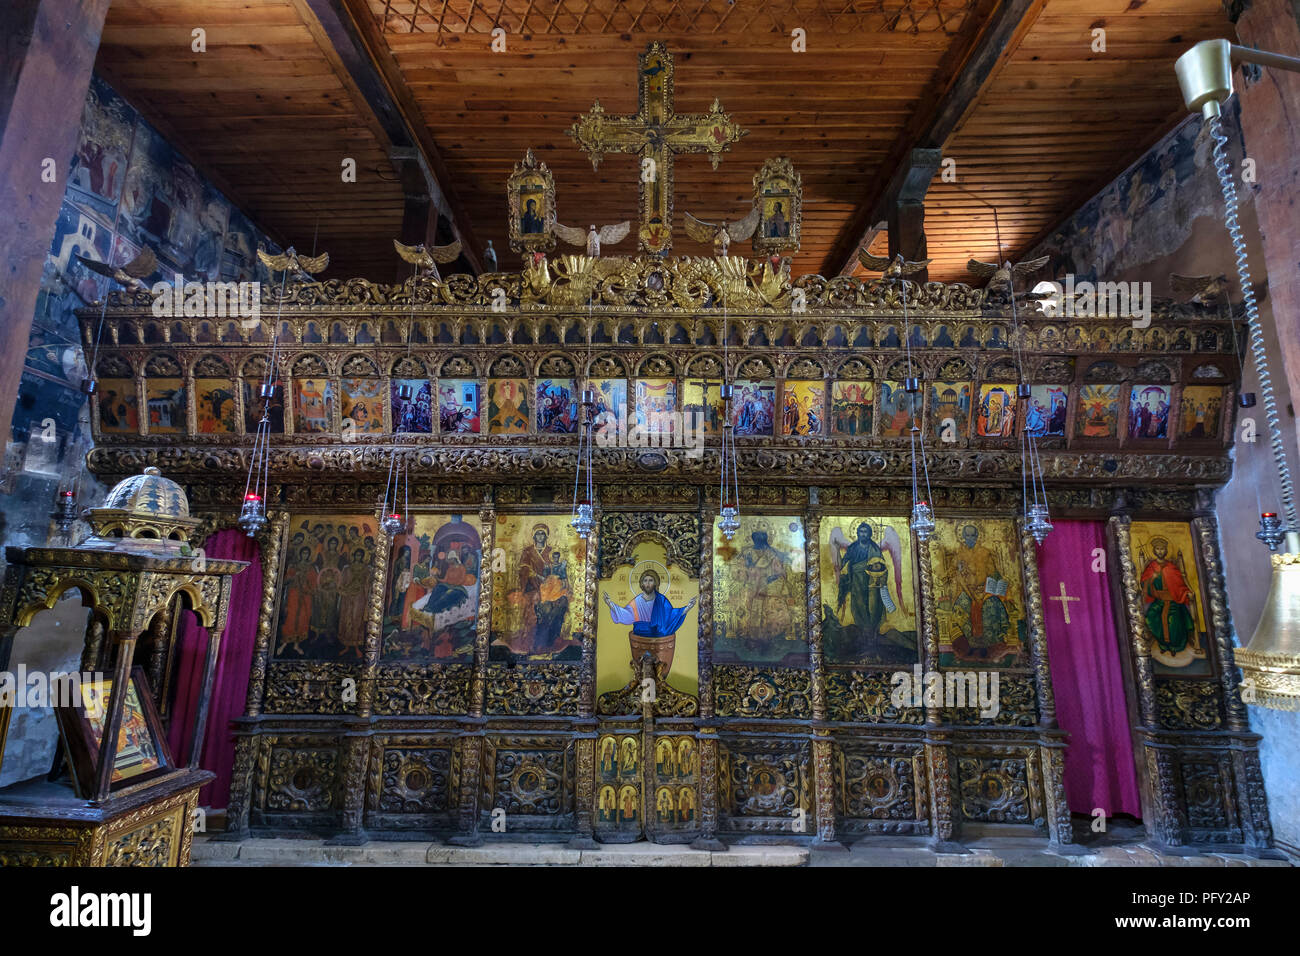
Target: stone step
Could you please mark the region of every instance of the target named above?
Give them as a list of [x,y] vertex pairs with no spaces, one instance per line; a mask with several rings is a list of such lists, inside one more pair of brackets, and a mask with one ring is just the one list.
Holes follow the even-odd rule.
[[746,846],[718,852],[644,842],[620,845],[608,845],[592,850],[571,849],[564,844],[493,843],[475,847],[460,847],[418,841],[404,842],[376,841],[357,846],[328,845],[324,839],[252,838],[236,843],[217,842],[201,836],[193,841],[192,866],[489,866],[496,865],[535,866],[686,866],[690,867],[801,866],[808,862],[809,849],[792,846]]

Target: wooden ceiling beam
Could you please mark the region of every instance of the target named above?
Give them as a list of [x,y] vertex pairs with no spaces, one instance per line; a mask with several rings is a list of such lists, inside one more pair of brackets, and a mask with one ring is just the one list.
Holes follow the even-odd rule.
[[[998,68],[1013,53],[1046,4],[1046,0],[990,0],[970,18],[969,39],[965,44],[955,44],[943,61],[932,85],[937,95],[930,99],[937,104],[928,114],[918,111],[895,143],[882,169],[891,172],[881,177],[858,206],[823,263],[822,275],[850,274],[857,263],[857,251],[873,234],[874,224],[889,217],[895,204],[901,184],[910,180],[914,188],[925,167],[915,165],[913,151],[940,149],[972,108]],[[996,2],[996,9],[987,9]]]
[[304,21],[320,30],[325,44],[337,57],[344,75],[340,77],[364,114],[377,124],[376,134],[385,146],[409,203],[425,197],[432,209],[445,214],[462,245],[464,258],[475,271],[481,271],[480,248],[470,221],[450,189],[450,176],[437,147],[408,91],[398,68],[382,38],[377,34],[375,21],[362,0],[292,0],[304,13]]

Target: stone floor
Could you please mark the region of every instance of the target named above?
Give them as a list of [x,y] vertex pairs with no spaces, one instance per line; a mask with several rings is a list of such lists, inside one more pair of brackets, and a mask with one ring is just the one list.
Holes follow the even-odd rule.
[[358,846],[336,846],[318,838],[252,838],[234,844],[199,835],[193,844],[192,863],[196,866],[414,866],[426,865],[479,866],[497,865],[742,867],[747,866],[1080,866],[1091,867],[1162,866],[1186,867],[1257,866],[1288,867],[1289,862],[1248,858],[1239,854],[1211,853],[1185,857],[1161,854],[1141,843],[1104,843],[1087,847],[1082,855],[1063,855],[1051,852],[1042,838],[994,837],[967,842],[968,853],[935,853],[921,840],[875,838],[859,842],[846,851],[821,851],[802,846],[772,845],[732,845],[724,853],[647,843],[608,845],[589,850],[572,849],[561,843],[495,843],[469,848],[419,841],[402,842],[378,841]]

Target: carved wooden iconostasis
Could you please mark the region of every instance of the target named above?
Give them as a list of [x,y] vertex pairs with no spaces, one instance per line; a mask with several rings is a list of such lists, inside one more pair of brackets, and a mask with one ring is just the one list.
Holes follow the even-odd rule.
[[[1234,316],[1213,306],[1158,304],[1144,328],[1125,318],[1053,319],[994,279],[987,286],[789,274],[800,208],[767,201],[800,190],[790,164],[768,163],[755,178],[756,258],[730,254],[721,228],[715,257],[553,255],[554,183],[530,152],[510,180],[511,242],[524,267],[476,276],[419,274],[399,285],[313,280],[264,291],[260,319],[157,318],[149,292],[123,293],[81,319],[86,343],[99,342],[91,469],[107,482],[153,464],[184,485],[208,532],[233,525],[244,488],[271,344],[276,341],[267,528],[258,534],[267,581],[245,717],[241,720],[229,818],[235,833],[442,834],[463,842],[524,834],[711,844],[721,836],[765,835],[827,843],[874,834],[917,834],[945,844],[991,828],[1072,842],[1034,541],[1022,526],[1021,429],[1036,431],[1053,517],[1104,521],[1146,825],[1158,844],[1264,848],[1272,841],[1255,742],[1238,695],[1212,497],[1228,477],[1237,368]],[[895,674],[914,671],[998,673],[997,716],[929,700],[894,703]],[[589,382],[606,435],[594,448],[596,532],[585,542],[571,526],[581,390]],[[717,530],[723,378],[733,384],[742,527],[730,542]],[[1192,596],[1177,624],[1153,643],[1142,586],[1153,563],[1177,567]],[[920,420],[937,532],[924,543],[910,533],[912,415]],[[410,471],[410,516],[397,536],[383,530],[381,504],[395,455]],[[644,193],[647,210],[672,210],[669,179]],[[669,241],[652,215],[641,226],[642,249]],[[665,636],[635,634],[651,600]]]
[[[1022,534],[1018,433],[1026,415],[1043,415],[1042,457],[1055,517],[1111,520],[1111,558],[1127,577],[1115,600],[1128,646],[1147,822],[1164,843],[1265,844],[1268,824],[1254,743],[1236,694],[1211,494],[1227,477],[1234,381],[1230,319],[1202,306],[1164,306],[1146,331],[1118,319],[1069,324],[1035,315],[1014,325],[997,291],[933,284],[911,288],[909,311],[937,530],[924,545],[911,537],[909,444],[893,397],[907,371],[898,291],[882,280],[783,280],[784,309],[756,302],[728,315],[731,372],[750,405],[737,411],[743,526],[731,543],[717,533],[718,393],[724,362],[716,260],[644,261],[606,280],[590,313],[540,300],[492,312],[493,292],[518,276],[298,285],[264,308],[277,316],[284,403],[271,444],[271,526],[260,535],[269,579],[232,796],[231,825],[260,831],[451,832],[471,840],[492,834],[493,810],[504,809],[509,829],[668,841],[753,833],[819,837],[908,832],[950,841],[972,824],[1015,824],[1070,841],[1032,541]],[[105,318],[91,468],[107,482],[153,463],[184,484],[208,531],[234,524],[273,322],[156,321],[142,304],[118,300]],[[702,452],[670,444],[596,447],[598,534],[584,543],[569,525],[577,441],[577,390],[592,378],[609,415],[636,422],[639,402],[703,412]],[[1149,641],[1139,579],[1159,537],[1197,595],[1189,645],[1172,655]],[[971,709],[893,705],[892,676],[919,664],[925,669],[998,669],[1002,709],[990,720]],[[687,609],[670,648],[635,642],[604,600],[626,610],[648,568],[673,609]],[[962,575],[995,573],[1008,582],[999,634],[973,643]],[[890,606],[839,590],[843,557],[865,523],[881,555],[870,583],[885,582]],[[391,541],[377,512],[392,454],[410,463],[412,519]],[[1168,428],[1160,435],[1132,434],[1133,396],[1159,386]],[[125,416],[123,395],[142,408],[173,401],[171,432],[153,415]],[[1011,345],[1019,343],[1034,393],[1020,400]],[[807,289],[808,311],[789,313],[789,289]]]

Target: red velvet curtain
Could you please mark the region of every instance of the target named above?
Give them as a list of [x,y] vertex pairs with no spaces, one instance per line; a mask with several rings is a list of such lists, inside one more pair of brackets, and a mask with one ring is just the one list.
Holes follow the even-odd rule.
[[1089,814],[1101,807],[1108,817],[1120,812],[1141,818],[1139,789],[1126,701],[1124,674],[1120,654],[1129,642],[1119,640],[1111,598],[1110,572],[1102,521],[1059,521],[1038,552],[1039,575],[1042,590],[1047,644],[1059,724],[1070,736],[1064,759],[1064,782],[1070,811]]
[[[236,559],[251,562],[233,581],[226,630],[220,646],[200,763],[200,767],[217,773],[217,779],[200,791],[199,805],[218,809],[227,807],[235,750],[231,721],[243,714],[262,601],[263,579],[260,551],[256,541],[236,529],[220,530],[206,540],[204,550],[209,559]],[[194,613],[188,610],[182,611],[176,646],[175,692],[167,738],[175,759],[181,763],[188,758],[206,654],[208,633]]]

